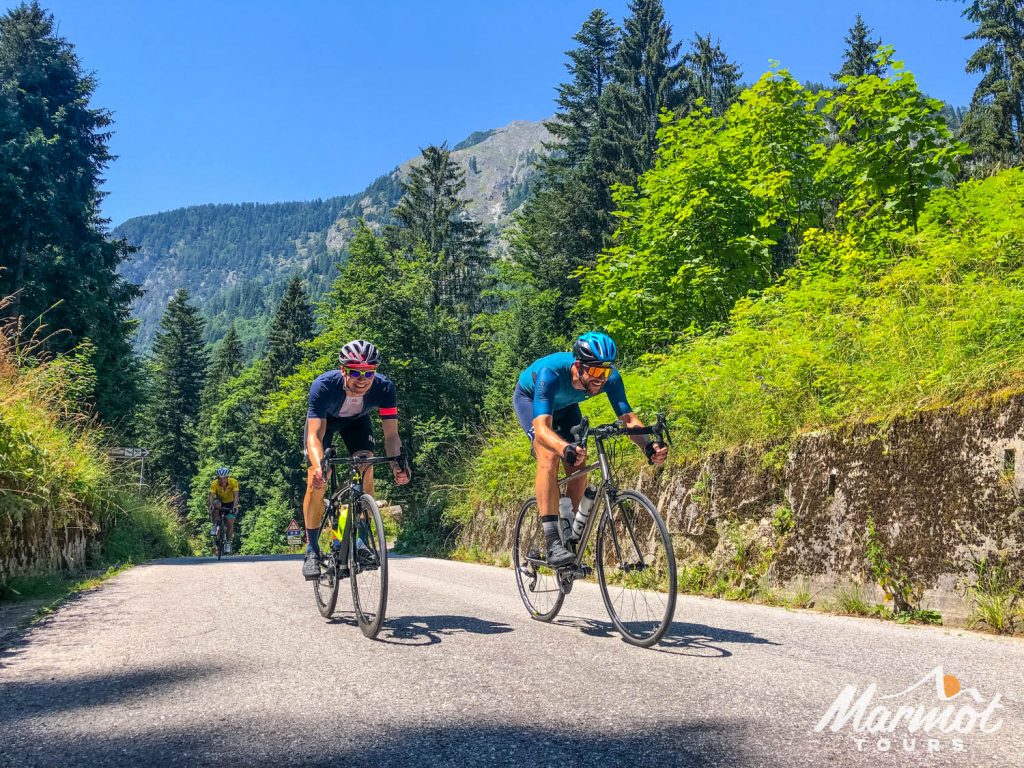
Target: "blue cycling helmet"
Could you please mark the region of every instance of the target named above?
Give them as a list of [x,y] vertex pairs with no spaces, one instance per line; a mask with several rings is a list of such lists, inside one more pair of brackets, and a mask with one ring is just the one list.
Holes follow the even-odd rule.
[[223,478],[229,476],[229,469],[223,466],[218,468],[215,473],[218,478]]
[[572,353],[577,360],[586,364],[596,365],[613,363],[617,356],[617,349],[613,340],[606,334],[598,332],[587,332],[580,336],[573,345]]

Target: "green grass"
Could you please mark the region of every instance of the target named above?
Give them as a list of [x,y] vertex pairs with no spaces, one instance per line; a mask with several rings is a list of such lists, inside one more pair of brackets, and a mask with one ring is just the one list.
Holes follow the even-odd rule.
[[[104,568],[115,563],[138,562],[155,557],[183,554],[186,539],[179,521],[166,498],[142,496],[134,489],[135,475],[130,476],[108,459],[103,446],[108,438],[96,424],[75,410],[76,379],[63,356],[48,362],[31,358],[25,351],[25,343],[10,336],[10,326],[0,326],[0,518],[7,517],[9,537],[0,540],[0,555],[18,550],[20,531],[59,530],[70,526],[86,532],[90,540],[88,562],[72,564],[71,569]],[[0,594],[18,592],[18,582],[7,573]],[[45,589],[49,576],[33,588],[21,584],[24,589]],[[53,583],[75,578],[73,574],[62,574]]]

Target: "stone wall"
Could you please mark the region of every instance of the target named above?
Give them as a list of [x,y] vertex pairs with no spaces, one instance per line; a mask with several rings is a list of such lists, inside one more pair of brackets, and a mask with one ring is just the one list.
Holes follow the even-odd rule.
[[[804,434],[784,444],[712,454],[699,462],[669,466],[663,471],[645,467],[631,481],[657,503],[673,534],[680,559],[695,551],[710,555],[717,549],[721,521],[754,522],[764,528],[781,506],[792,510],[794,531],[780,543],[770,574],[774,583],[783,587],[797,580],[809,583],[818,594],[852,581],[872,586],[865,557],[866,520],[873,519],[889,558],[903,560],[909,573],[926,587],[923,606],[939,609],[948,622],[964,618],[967,607],[958,592],[972,572],[970,558],[1002,550],[1016,568],[1024,570],[1024,523],[1021,500],[1024,493],[1024,395],[1017,394],[964,409],[949,408],[926,411],[888,425],[870,423]],[[472,522],[463,529],[461,543],[499,552],[509,551],[517,509],[476,509]]]
[[85,563],[88,544],[95,538],[97,527],[81,512],[70,523],[54,526],[54,514],[34,515],[0,513],[0,583],[12,577],[46,573],[55,571],[72,572],[81,569]]

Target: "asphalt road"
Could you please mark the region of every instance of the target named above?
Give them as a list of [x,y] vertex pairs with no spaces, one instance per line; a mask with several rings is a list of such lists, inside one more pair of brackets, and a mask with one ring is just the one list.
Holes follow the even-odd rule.
[[[232,558],[220,563],[205,558],[163,561],[131,569],[95,591],[84,594],[0,652],[0,766],[418,766],[876,766],[905,765],[1024,766],[1024,642],[953,630],[907,626],[696,598],[680,598],[675,622],[663,644],[647,651],[622,643],[609,622],[596,587],[579,583],[552,625],[528,619],[508,570],[419,558],[392,559],[389,619],[377,642],[365,639],[353,622],[350,594],[343,591],[335,621],[320,618],[296,558]],[[891,732],[872,735],[814,730],[846,685],[857,686],[858,697],[871,682],[879,687],[869,706],[953,707],[961,726],[980,725],[964,707],[980,711],[999,697],[984,725],[992,732],[909,734],[904,720]],[[941,665],[965,690],[945,702],[930,683],[893,699]]]

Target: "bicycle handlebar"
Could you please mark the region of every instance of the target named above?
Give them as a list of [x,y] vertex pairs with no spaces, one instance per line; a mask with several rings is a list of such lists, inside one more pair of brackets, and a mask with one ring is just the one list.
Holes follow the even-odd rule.
[[373,456],[367,457],[341,457],[337,456],[335,448],[331,445],[324,453],[323,459],[321,463],[321,471],[325,474],[330,466],[341,464],[355,467],[359,465],[374,465],[388,463],[397,463],[400,468],[404,469],[408,467],[408,458],[404,452],[394,457],[377,457]]
[[[671,440],[666,419],[664,413],[658,413],[655,424],[642,427],[624,427],[620,419],[613,423],[591,428],[588,418],[584,417],[582,421],[571,429],[571,433],[576,440],[575,445],[584,447],[592,431],[596,440],[603,440],[621,436],[652,435],[656,438],[654,442],[671,445]],[[648,463],[653,463],[649,457]]]

